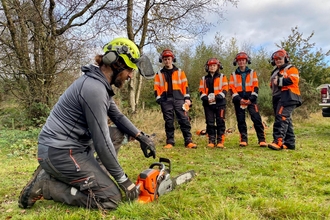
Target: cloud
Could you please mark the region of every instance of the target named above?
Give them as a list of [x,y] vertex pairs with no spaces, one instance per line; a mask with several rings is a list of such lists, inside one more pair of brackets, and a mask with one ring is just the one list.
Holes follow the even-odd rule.
[[314,31],[314,35],[308,43],[315,43],[315,48],[322,48],[324,53],[330,50],[330,44],[328,35],[329,29],[329,21],[330,1],[326,0],[313,0],[315,1],[299,0],[282,1],[274,0],[241,0],[236,7],[229,5],[225,7],[224,20],[215,27],[211,29],[207,35],[203,37],[204,42],[209,43],[213,41],[216,32],[219,32],[225,39],[229,39],[233,37],[237,39],[240,47],[244,43],[249,43],[256,49],[263,47],[270,52],[277,49],[275,45],[288,38],[291,33],[291,29],[297,26],[298,32],[303,34],[303,38],[308,38]]

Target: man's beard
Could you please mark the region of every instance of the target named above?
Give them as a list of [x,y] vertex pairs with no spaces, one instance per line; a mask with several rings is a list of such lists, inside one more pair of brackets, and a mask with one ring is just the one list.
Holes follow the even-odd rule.
[[122,88],[126,81],[127,80],[122,77],[122,72],[120,72],[116,77],[114,81],[114,83],[115,87],[120,88],[118,89]]

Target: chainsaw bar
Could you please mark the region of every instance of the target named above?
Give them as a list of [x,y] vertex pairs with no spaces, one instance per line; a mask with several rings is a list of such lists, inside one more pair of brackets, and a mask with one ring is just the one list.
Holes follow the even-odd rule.
[[184,173],[182,173],[177,176],[173,178],[169,178],[169,176],[168,174],[166,178],[159,183],[157,191],[158,196],[160,196],[172,191],[175,187],[184,183],[191,181],[194,176],[195,176],[195,171],[193,170],[191,170]]
[[195,171],[193,170],[189,170],[191,171],[188,171],[179,175],[174,178],[173,177],[173,182],[175,186],[174,187],[190,181],[195,175]]

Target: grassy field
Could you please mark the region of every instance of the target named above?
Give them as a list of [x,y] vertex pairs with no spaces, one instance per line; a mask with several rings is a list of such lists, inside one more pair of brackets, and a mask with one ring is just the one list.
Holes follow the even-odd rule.
[[[330,118],[322,118],[320,113],[313,115],[308,119],[302,120],[294,117],[294,123],[297,142],[296,151],[275,151],[258,147],[255,132],[250,123],[249,136],[249,146],[243,149],[238,147],[238,135],[237,130],[233,133],[227,134],[225,143],[226,149],[207,149],[207,137],[194,135],[194,140],[198,145],[198,149],[184,149],[182,135],[178,130],[176,136],[177,143],[173,149],[163,149],[164,141],[163,121],[159,112],[155,111],[132,119],[138,127],[148,133],[156,133],[157,149],[157,157],[166,157],[172,161],[172,177],[182,172],[192,169],[197,173],[196,177],[190,182],[177,187],[174,191],[161,197],[157,201],[148,204],[132,203],[124,203],[115,211],[104,212],[73,207],[44,200],[39,201],[30,209],[25,210],[18,208],[17,202],[20,191],[29,179],[37,165],[35,156],[38,130],[26,131],[0,130],[0,175],[1,179],[0,198],[0,219],[129,219],[263,219],[330,219]],[[123,146],[119,153],[119,159],[124,169],[131,179],[135,180],[140,172],[148,168],[150,164],[159,160],[144,158],[138,143],[134,141]],[[192,132],[205,127],[203,118],[192,122]],[[272,128],[266,128],[267,141],[271,142]],[[228,120],[228,127],[235,127],[233,120]]]

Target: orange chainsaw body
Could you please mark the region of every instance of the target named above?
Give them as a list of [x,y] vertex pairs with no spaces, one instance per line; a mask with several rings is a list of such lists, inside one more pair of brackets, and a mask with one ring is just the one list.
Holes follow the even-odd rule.
[[171,170],[171,162],[169,159],[165,158],[160,158],[158,162],[151,164],[150,167],[139,174],[136,184],[137,188],[139,188],[139,194],[138,201],[142,203],[146,203],[151,202],[155,200],[159,197],[158,190],[158,184],[159,184],[164,180],[165,176],[170,174]]
[[139,202],[146,203],[151,202],[156,199],[157,199],[158,196],[156,191],[157,189],[157,178],[159,175],[160,171],[156,169],[149,169],[142,171],[138,177],[136,184],[139,188],[140,192],[138,199]]

